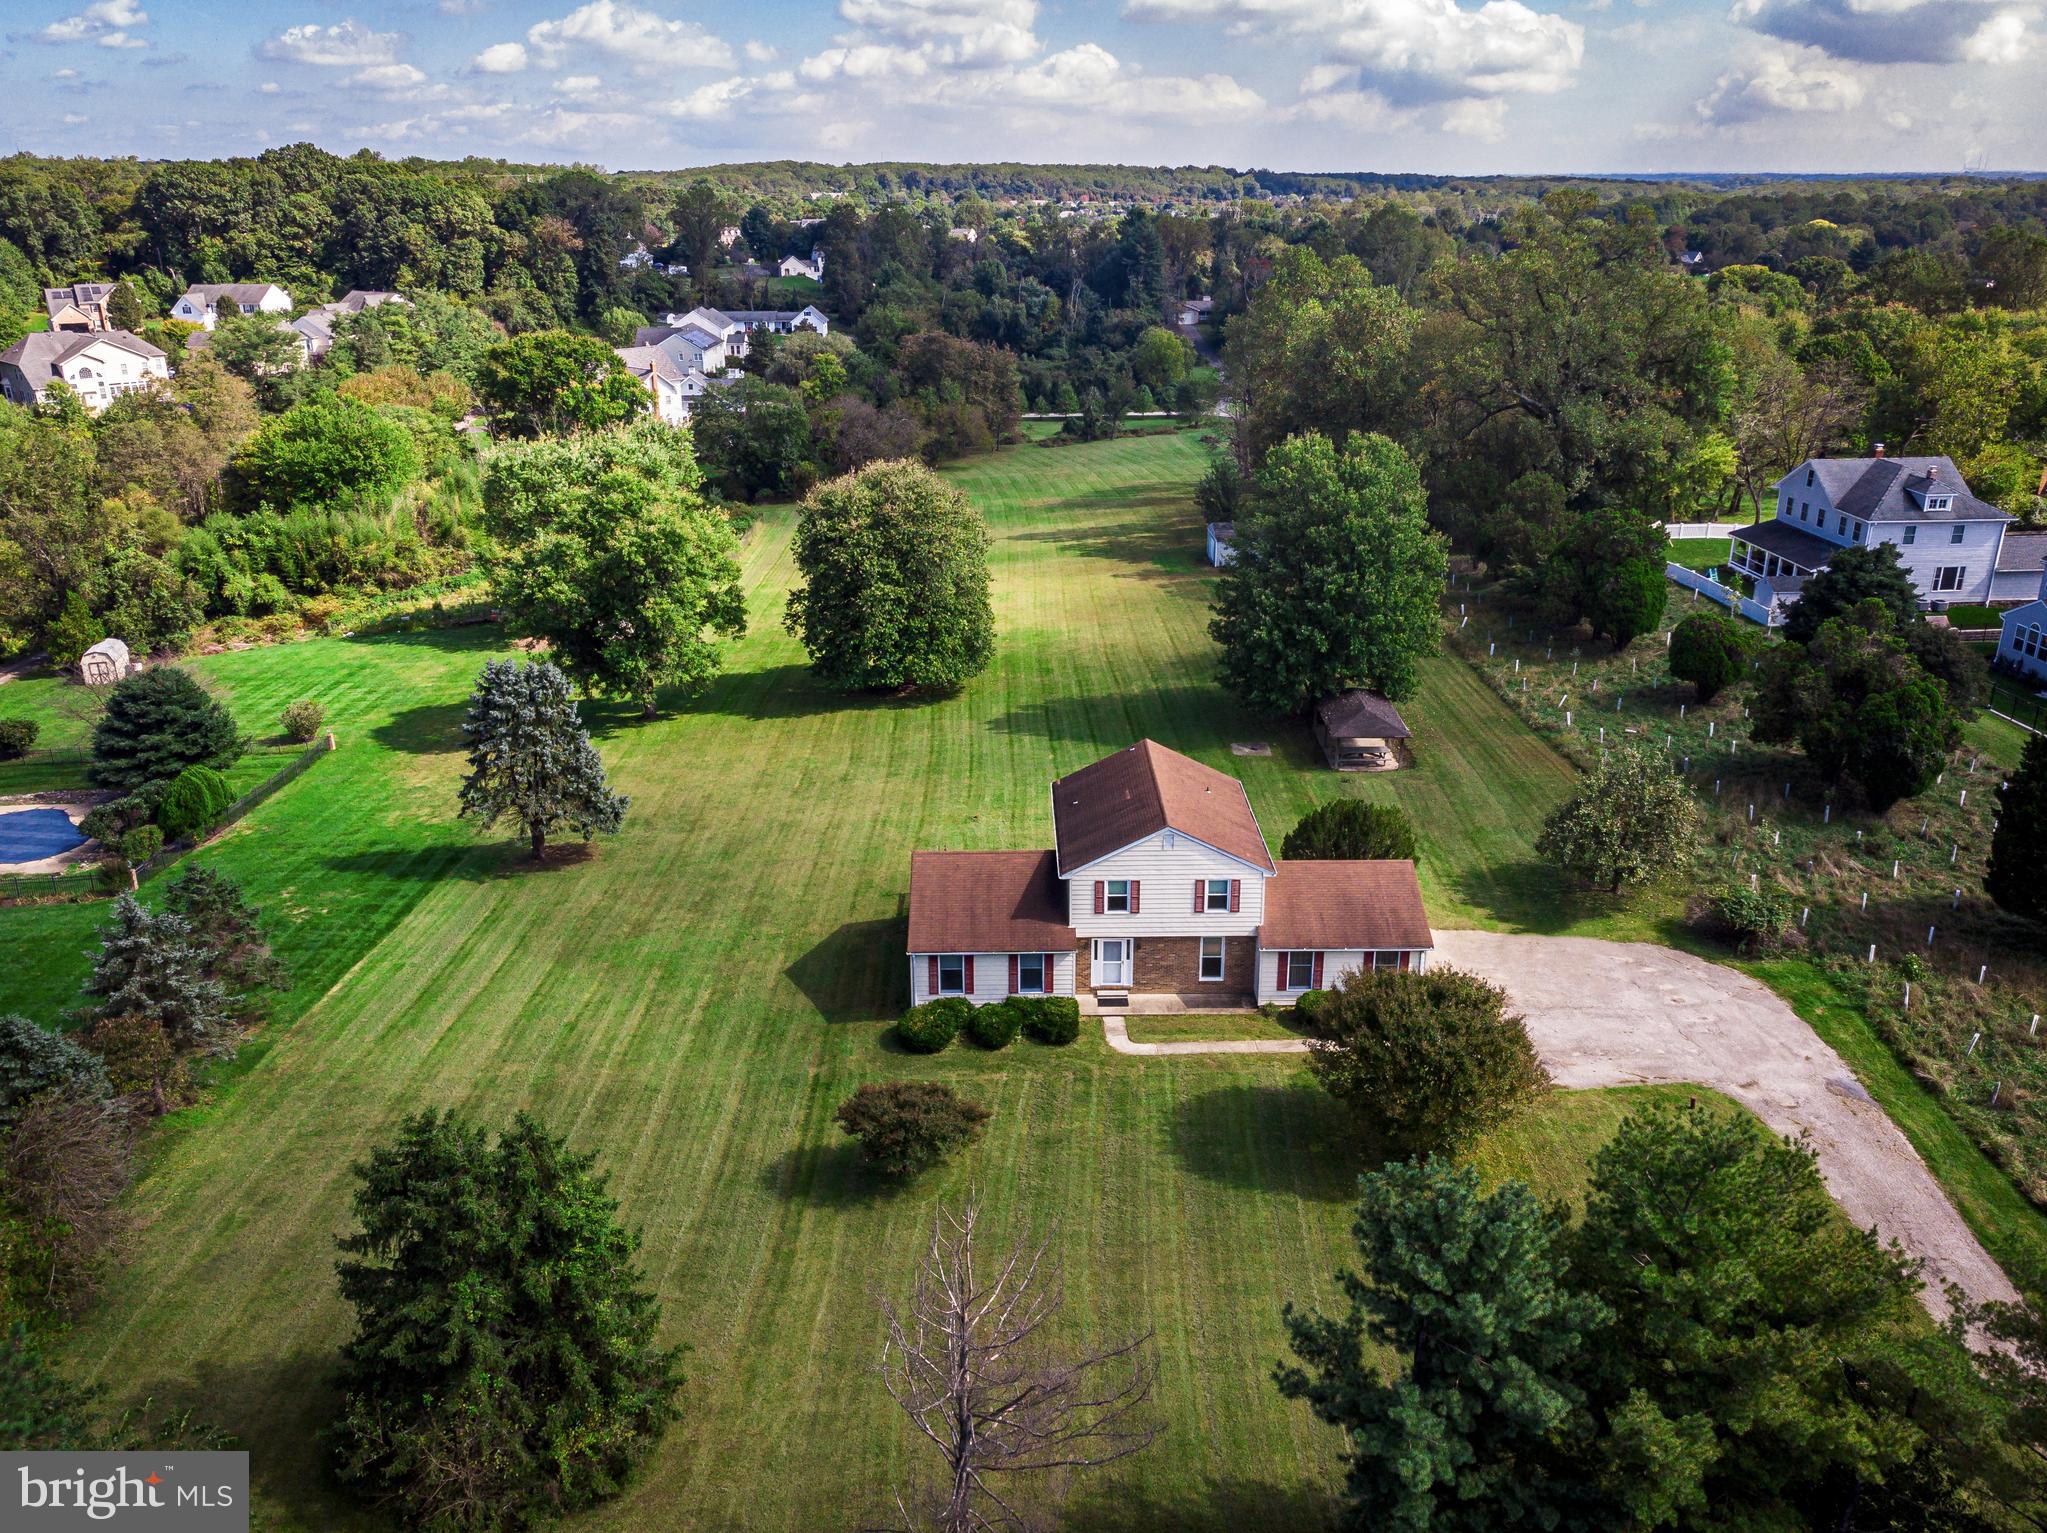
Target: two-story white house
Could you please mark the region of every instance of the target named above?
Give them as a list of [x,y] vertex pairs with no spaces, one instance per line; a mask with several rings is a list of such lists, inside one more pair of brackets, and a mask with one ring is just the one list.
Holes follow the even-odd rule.
[[690,419],[696,400],[700,399],[713,381],[702,365],[704,353],[682,341],[679,336],[670,336],[665,343],[614,348],[628,371],[648,388],[651,396],[650,410],[659,420],[671,425],[684,425]]
[[2033,681],[2047,683],[2047,575],[2043,575],[2038,598],[2002,613],[2000,639],[1996,659],[1999,666],[2013,670]]
[[1412,861],[1282,862],[1274,860],[1240,781],[1148,739],[1053,782],[1051,791],[1055,847],[1049,851],[917,852],[912,856],[908,950],[913,1003],[953,994],[983,1005],[1013,994],[1077,995],[1090,1011],[1152,997],[1204,1008],[1283,1003],[1363,968],[1425,969],[1433,942]]
[[0,354],[0,394],[18,405],[34,405],[42,400],[53,383],[61,381],[75,392],[87,410],[95,414],[122,395],[169,378],[166,353],[126,331],[106,329],[91,332],[51,331],[32,333]]
[[783,257],[777,267],[778,275],[785,277],[806,277],[816,281],[822,281],[824,270],[825,257],[822,249],[814,248],[808,258],[791,255]]
[[1840,549],[1885,543],[1894,546],[1923,603],[1987,603],[1996,596],[2010,515],[1974,496],[1949,457],[1888,457],[1880,444],[1869,458],[1809,458],[1776,484],[1777,518],[1733,530],[1732,566],[1754,577],[1758,602],[1777,609],[1794,603],[1804,586]]
[[223,313],[269,313],[288,315],[293,306],[289,293],[277,285],[268,283],[230,283],[226,284],[192,284],[171,307],[170,318],[198,325],[211,332]]

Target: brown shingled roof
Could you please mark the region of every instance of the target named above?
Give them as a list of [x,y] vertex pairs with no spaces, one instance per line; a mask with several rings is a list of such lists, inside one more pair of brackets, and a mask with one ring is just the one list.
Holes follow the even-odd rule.
[[1413,861],[1404,860],[1282,861],[1266,887],[1265,919],[1257,935],[1263,949],[1420,949],[1434,947]]
[[1002,850],[998,851],[915,851],[911,858],[910,907],[907,951],[912,954],[984,952],[1049,952],[1073,949],[1077,937],[1067,922],[1066,887],[1056,874],[1053,851]]
[[1237,779],[1147,739],[1053,782],[1052,793],[1059,872],[1069,875],[1107,855],[1169,828],[1265,871],[1274,865],[1243,786]]

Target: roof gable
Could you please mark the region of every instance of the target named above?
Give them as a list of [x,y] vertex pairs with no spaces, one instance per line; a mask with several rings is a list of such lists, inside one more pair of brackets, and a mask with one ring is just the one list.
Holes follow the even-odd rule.
[[1274,865],[1241,781],[1147,739],[1052,783],[1055,836],[1059,870],[1063,877],[1162,831],[1172,830],[1267,874]]

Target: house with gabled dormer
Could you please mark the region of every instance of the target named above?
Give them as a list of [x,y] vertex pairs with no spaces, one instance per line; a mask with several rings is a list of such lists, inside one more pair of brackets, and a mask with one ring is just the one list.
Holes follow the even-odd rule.
[[1051,784],[1054,848],[1041,851],[918,851],[912,857],[907,943],[913,1004],[952,994],[983,1005],[1013,994],[1075,995],[1086,1009],[1222,1009],[1291,1001],[1363,968],[1425,969],[1434,946],[1412,861],[1275,861],[1241,781],[1147,739]]

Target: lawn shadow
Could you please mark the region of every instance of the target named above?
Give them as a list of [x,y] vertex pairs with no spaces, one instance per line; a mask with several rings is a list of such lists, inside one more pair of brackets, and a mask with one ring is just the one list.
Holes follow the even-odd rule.
[[429,649],[446,654],[505,652],[513,641],[502,625],[491,623],[471,623],[458,626],[424,627],[410,630],[393,628],[387,631],[355,636],[345,641],[351,644]]
[[[1105,522],[1090,514],[1110,509],[1102,503],[1076,499],[1053,509],[1075,515],[1075,520],[1033,531],[1004,534],[1000,542],[1050,545],[1061,553],[1111,560],[1126,567],[1123,578],[1157,581],[1180,580],[1206,572],[1204,525],[1191,515],[1176,517],[1154,516]],[[1113,508],[1120,513],[1172,504],[1185,508],[1185,499],[1177,493],[1160,491],[1129,497],[1118,497]],[[1204,586],[1190,584],[1187,595],[1206,603],[1209,594]]]
[[899,898],[897,913],[888,918],[844,923],[790,964],[784,972],[827,1023],[892,1021],[909,1005],[906,950],[907,930],[906,902]]
[[889,1200],[906,1190],[906,1182],[893,1182],[869,1169],[854,1142],[842,1138],[837,1142],[789,1149],[765,1166],[760,1178],[763,1189],[788,1202],[806,1202],[817,1207],[843,1209],[869,1205]]
[[535,865],[525,860],[524,842],[492,841],[461,844],[451,843],[425,847],[405,846],[370,848],[324,858],[325,867],[340,874],[373,874],[397,882],[430,885],[456,877],[476,884],[495,877],[526,871],[538,875],[575,864],[565,860]]
[[984,727],[994,732],[1094,745],[1106,741],[1130,742],[1147,736],[1184,753],[1230,758],[1230,743],[1245,740],[1268,740],[1275,744],[1293,734],[1293,726],[1254,721],[1214,684],[1187,682],[1130,693],[1051,697],[1042,702],[1017,707],[991,717]]
[[687,711],[716,716],[741,718],[756,722],[819,717],[850,711],[913,710],[948,701],[958,695],[956,691],[935,689],[894,692],[868,691],[842,692],[818,681],[807,663],[793,662],[723,675],[702,697],[689,705]]
[[1362,1143],[1355,1122],[1344,1107],[1313,1084],[1303,1081],[1290,1085],[1231,1085],[1189,1096],[1177,1105],[1168,1129],[1172,1151],[1184,1170],[1207,1180],[1248,1191],[1289,1195],[1320,1202],[1347,1202],[1355,1198],[1357,1176],[1381,1157]]
[[[1503,931],[1541,935],[1569,935],[1590,929],[1594,935],[1615,916],[1627,915],[1633,902],[1652,896],[1654,888],[1639,887],[1617,896],[1576,884],[1553,865],[1534,857],[1464,868],[1450,878],[1449,883],[1466,906],[1483,913],[1488,927]],[[1660,914],[1648,921],[1658,940],[1667,945],[1689,949],[1699,940],[1678,916]]]
[[1160,1491],[1126,1486],[1096,1489],[1069,1498],[1053,1525],[1065,1533],[1235,1533],[1252,1528],[1264,1533],[1327,1533],[1336,1526],[1339,1508],[1329,1490],[1315,1484],[1286,1485],[1230,1475],[1219,1480],[1205,1479],[1195,1486]]
[[440,704],[425,704],[402,710],[370,731],[371,738],[387,749],[408,754],[435,755],[459,751],[464,747],[463,725],[467,712],[467,702]]

